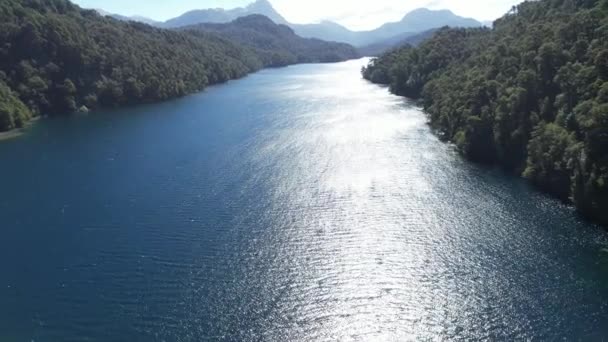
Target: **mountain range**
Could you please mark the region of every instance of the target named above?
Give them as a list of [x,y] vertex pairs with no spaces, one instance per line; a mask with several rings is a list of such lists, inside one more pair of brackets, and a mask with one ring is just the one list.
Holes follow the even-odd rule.
[[162,22],[155,22],[146,18],[111,15],[119,20],[131,20],[140,21],[163,28],[176,28],[195,25],[203,23],[228,23],[240,17],[256,14],[266,16],[276,23],[286,25],[292,28],[297,35],[307,38],[316,38],[328,41],[333,41],[347,43],[357,47],[361,47],[388,41],[400,41],[417,34],[444,26],[461,27],[477,27],[485,25],[475,19],[460,17],[448,10],[431,10],[424,8],[417,9],[405,15],[400,21],[387,23],[373,30],[363,31],[353,31],[337,23],[330,21],[324,21],[312,24],[291,24],[280,14],[274,8],[268,0],[258,0],[245,7],[227,10],[223,9],[204,9],[189,11],[178,17]]
[[261,14],[241,17],[228,24],[207,24],[177,29],[164,29],[127,19],[117,20],[92,10],[85,10],[67,0],[1,0],[0,5],[0,132],[21,128],[31,119],[43,115],[60,115],[78,111],[85,112],[92,109],[161,101],[200,91],[208,86],[239,78],[266,67],[277,67],[300,63],[338,62],[359,57],[357,51],[352,45],[298,37],[291,28],[276,23]]
[[277,24],[289,24],[286,19],[281,16],[273,7],[269,1],[265,0],[258,0],[245,7],[226,10],[220,8],[214,9],[205,9],[193,10],[185,13],[178,17],[171,19],[157,25],[164,28],[175,28],[205,23],[228,23],[240,17],[256,14],[262,15],[267,17]]
[[439,28],[444,26],[459,27],[478,27],[484,25],[473,19],[460,17],[448,10],[431,10],[424,8],[420,8],[405,15],[400,21],[396,22],[387,23],[373,30],[365,31],[352,31],[334,22],[325,21],[318,24],[298,25],[292,25],[297,34],[303,37],[313,37],[335,41],[346,42],[355,46],[360,47],[391,40],[399,41],[426,31]]
[[161,23],[152,19],[142,16],[125,16],[108,12],[102,9],[96,9],[94,10],[103,16],[108,16],[123,21],[132,21],[139,22],[154,26],[159,26]]
[[433,36],[439,29],[433,29],[414,34],[408,33],[395,36],[391,38],[374,43],[358,48],[359,53],[363,56],[380,56],[390,50],[400,46],[408,45],[415,47],[428,39],[432,38]]
[[303,38],[295,34],[291,28],[282,24],[277,24],[267,17],[259,14],[253,14],[244,17],[240,17],[228,23],[205,23],[179,28],[181,30],[194,33],[199,32],[205,32],[218,35],[243,47],[253,49],[262,61],[263,66],[278,67],[299,63],[324,63],[335,62],[358,57],[358,51],[352,46],[345,43],[329,42],[312,38]]

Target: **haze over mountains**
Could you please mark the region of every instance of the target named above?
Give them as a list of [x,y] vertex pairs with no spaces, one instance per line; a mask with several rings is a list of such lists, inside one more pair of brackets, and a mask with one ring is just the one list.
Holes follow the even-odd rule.
[[155,26],[159,26],[160,22],[154,20],[143,16],[125,16],[111,13],[102,9],[95,9],[100,15],[105,16],[109,16],[119,20],[126,21],[132,21],[139,22]]
[[202,9],[189,11],[178,17],[170,19],[163,23],[158,25],[165,28],[174,28],[204,23],[225,23],[230,22],[238,18],[254,14],[258,14],[266,16],[276,23],[288,25],[287,20],[280,15],[267,0],[258,0],[245,7],[226,10],[220,8],[216,9]]
[[292,29],[285,25],[277,24],[265,16],[258,14],[251,14],[234,20],[228,23],[205,23],[179,28],[189,32],[205,32],[217,34],[230,41],[238,44],[243,47],[253,49],[262,61],[265,66],[277,67],[300,63],[329,63],[357,57],[357,50],[350,45],[345,43],[329,42],[312,38],[303,38],[296,35]]
[[[415,10],[405,15],[401,21],[385,24],[376,29],[367,31],[353,31],[337,23],[331,21],[309,24],[291,24],[279,13],[275,9],[268,0],[258,0],[245,7],[227,10],[221,9],[205,9],[193,10],[162,23],[157,23],[145,18],[133,17],[125,19],[139,21],[165,28],[175,28],[206,23],[228,23],[240,17],[256,14],[266,16],[276,23],[287,25],[292,28],[297,35],[307,38],[316,38],[329,41],[344,42],[359,47],[381,43],[385,41],[398,42],[426,31],[444,26],[461,27],[474,27],[483,26],[484,24],[474,19],[460,17],[448,10],[431,10],[424,8]],[[113,16],[124,21],[125,17]],[[388,42],[383,45],[390,45]]]
[[439,29],[435,28],[415,34],[409,33],[395,36],[391,38],[374,43],[358,48],[359,53],[363,56],[379,56],[388,51],[395,48],[408,45],[414,47],[433,37],[433,36]]

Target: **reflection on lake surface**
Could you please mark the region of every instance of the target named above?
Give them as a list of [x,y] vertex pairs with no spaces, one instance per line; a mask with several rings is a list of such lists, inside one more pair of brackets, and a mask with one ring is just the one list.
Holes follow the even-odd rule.
[[379,341],[475,339],[502,340],[600,340],[608,335],[608,254],[601,251],[608,243],[604,230],[579,220],[572,210],[530,189],[522,180],[466,162],[431,133],[420,109],[361,79],[358,71],[366,60],[327,65],[304,65],[266,71],[177,101],[39,122],[24,137],[0,143],[0,172],[2,236],[0,243],[0,340],[5,341]]

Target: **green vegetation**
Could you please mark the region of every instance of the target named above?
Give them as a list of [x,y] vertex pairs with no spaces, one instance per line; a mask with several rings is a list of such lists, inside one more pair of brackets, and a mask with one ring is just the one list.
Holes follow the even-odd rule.
[[0,81],[0,130],[4,129],[5,130],[24,127],[25,123],[32,117],[31,111],[15,96],[7,85],[2,81]]
[[241,17],[230,23],[201,24],[187,27],[181,29],[194,33],[199,32],[208,32],[217,34],[231,41],[247,47],[253,49],[260,58],[265,66],[279,67],[296,63],[316,63],[335,62],[357,57],[358,53],[352,46],[342,43],[327,42],[316,39],[309,39],[298,37],[289,26],[276,24],[267,17],[260,15],[250,15],[245,17]]
[[498,164],[529,179],[540,187],[564,200],[572,201],[581,212],[604,223],[608,223],[608,0],[543,0],[522,3],[496,22],[494,29],[442,29],[432,38],[416,48],[406,47],[388,53],[370,63],[363,71],[364,78],[376,83],[388,84],[393,93],[419,99],[429,115],[431,123],[447,139],[453,141],[464,155],[473,160]]
[[[2,0],[0,4],[0,131],[21,127],[32,116],[61,114],[104,106],[112,106],[165,100],[198,91],[210,85],[241,77],[272,64],[254,48],[240,45],[214,33],[164,30],[140,23],[121,21],[99,15],[96,11],[82,9],[66,0]],[[325,43],[326,52],[343,45]],[[344,54],[335,59],[351,59],[354,55]]]

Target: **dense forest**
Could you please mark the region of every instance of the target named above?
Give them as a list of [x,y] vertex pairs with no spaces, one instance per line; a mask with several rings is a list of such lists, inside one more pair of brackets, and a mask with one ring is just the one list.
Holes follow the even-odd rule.
[[[274,65],[256,49],[227,39],[221,35],[207,32],[175,31],[156,28],[141,23],[121,21],[100,15],[95,11],[82,9],[66,0],[1,0],[0,5],[0,131],[22,127],[30,118],[40,115],[52,115],[109,106],[165,100],[201,90],[208,85],[238,78],[264,67]],[[319,43],[328,54],[335,48],[346,53],[332,56],[339,60],[355,57],[343,44]]]
[[321,63],[336,62],[357,57],[357,51],[351,45],[340,43],[328,42],[317,39],[298,37],[289,26],[276,24],[266,17],[256,14],[239,18],[230,23],[222,24],[202,24],[186,27],[181,29],[194,33],[199,32],[206,32],[215,33],[233,42],[237,42],[242,46],[246,46],[254,50],[262,60],[263,64],[269,66],[283,66],[296,63]]
[[493,29],[441,29],[429,40],[415,48],[407,46],[387,53],[371,62],[362,72],[364,77],[372,82],[390,85],[391,92],[420,100],[430,117],[430,122],[445,138],[455,143],[463,154],[472,160],[498,164],[529,179],[538,186],[566,201],[572,201],[582,214],[608,224],[608,0],[541,0],[522,3],[496,22]]
[[303,38],[296,35],[292,29],[284,25],[278,25],[265,16],[259,15],[251,15],[239,18],[230,23],[211,23],[189,26],[181,29],[194,33],[199,32],[208,32],[217,34],[231,41],[253,49],[262,60],[264,65],[276,67],[299,63],[335,62],[357,57],[357,52],[352,46],[342,43],[327,42],[317,39]]

